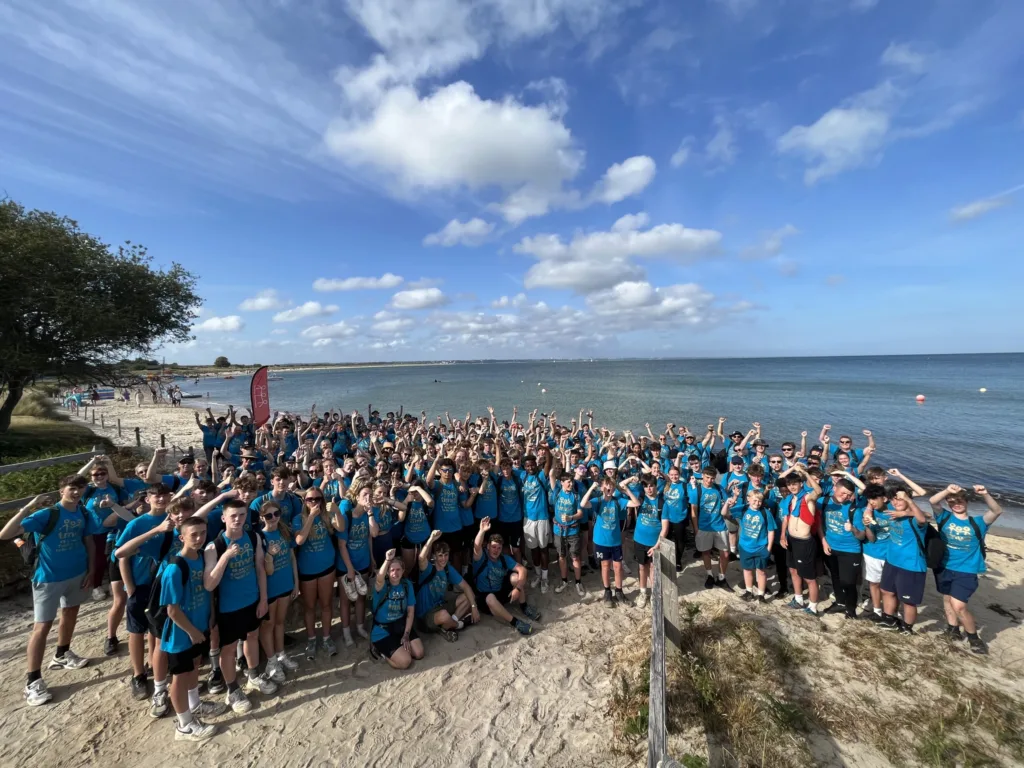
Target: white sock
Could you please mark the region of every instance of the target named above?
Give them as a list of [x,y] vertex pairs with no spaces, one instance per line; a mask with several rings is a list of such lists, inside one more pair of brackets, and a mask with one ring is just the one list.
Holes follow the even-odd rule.
[[708,577],[713,577],[714,575],[712,571],[712,570],[709,569],[705,571]]
[[186,711],[186,712],[178,714],[177,715],[179,727],[180,730],[185,730],[191,723],[193,719],[191,711]]
[[162,681],[154,681],[154,695],[155,695],[161,692],[166,692],[168,684],[167,680],[165,679]]
[[718,580],[724,580],[725,578],[724,574],[723,573],[719,573],[717,577]]
[[276,657],[279,662],[285,660],[286,656],[285,652],[282,650],[276,654]]
[[816,602],[812,602],[808,601],[808,606],[813,612],[817,612],[817,607],[818,603]]
[[548,580],[548,568],[544,568],[540,570],[541,577],[544,581]]
[[804,600],[802,596],[803,595],[795,595],[793,599],[797,602],[798,605],[802,605],[804,604]]
[[882,609],[880,608],[874,608],[873,611],[876,615],[881,616],[882,614]]
[[199,686],[193,688],[188,691],[188,698],[189,710],[193,710],[201,704]]

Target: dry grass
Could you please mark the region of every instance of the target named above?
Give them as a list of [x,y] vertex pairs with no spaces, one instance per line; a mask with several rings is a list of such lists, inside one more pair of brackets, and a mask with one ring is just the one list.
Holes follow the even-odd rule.
[[62,420],[66,418],[60,414],[53,400],[40,390],[36,389],[28,389],[23,395],[15,407],[12,415],[17,416],[40,418],[55,420]]

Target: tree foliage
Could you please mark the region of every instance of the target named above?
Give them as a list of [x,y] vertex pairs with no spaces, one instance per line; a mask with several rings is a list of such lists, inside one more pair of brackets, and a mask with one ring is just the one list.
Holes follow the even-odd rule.
[[231,364],[226,356],[218,356],[214,362],[214,367],[226,368],[230,367]]
[[122,385],[128,382],[119,361],[134,356],[146,356],[163,343],[188,341],[200,298],[195,292],[196,278],[176,262],[167,269],[154,269],[145,247],[128,241],[114,248],[80,229],[74,220],[49,212],[29,211],[12,200],[0,200],[0,349],[0,395],[7,395],[0,409],[0,433],[9,427],[10,415],[26,387],[39,377],[54,377],[65,383]]

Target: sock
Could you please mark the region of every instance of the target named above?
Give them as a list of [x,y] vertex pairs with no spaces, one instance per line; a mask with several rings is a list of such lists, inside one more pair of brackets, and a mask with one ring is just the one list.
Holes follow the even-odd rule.
[[879,616],[883,616],[882,609],[880,608],[873,608],[873,613],[874,613]]
[[185,730],[191,723],[193,719],[191,711],[187,711],[183,713],[177,714],[179,730]]
[[55,657],[58,658],[63,658],[68,650],[70,649],[70,645],[60,645],[58,644],[56,648]]
[[970,639],[977,639],[978,635],[977,631],[974,633],[965,632],[966,637]]
[[708,569],[707,568],[706,573],[708,577],[713,577],[714,575],[712,571],[713,570]]
[[237,679],[234,681],[226,684],[227,691],[229,694],[239,689]]
[[510,621],[510,626],[514,627],[512,628],[516,627],[517,621],[517,619],[513,617]]
[[286,656],[285,652],[283,650],[275,654],[275,658],[280,662],[284,660]]
[[803,595],[795,595],[793,599],[798,605],[802,605],[804,604],[804,600],[802,596]]
[[27,673],[27,683],[30,684],[36,680],[41,679],[41,670],[35,670]]
[[210,661],[211,671],[214,672],[220,671],[220,649],[211,649],[209,657]]
[[759,596],[763,594],[760,589],[756,587],[751,587],[750,591],[755,597]]
[[250,679],[254,679],[258,677],[260,673],[259,672],[258,665],[255,669],[251,667],[247,669],[247,677]]
[[[314,635],[310,635],[306,638],[308,642],[315,642],[316,640],[316,636]],[[347,626],[345,629],[348,630]]]
[[721,581],[725,580],[725,577],[723,573],[719,573],[717,577],[717,580]]
[[808,601],[808,606],[811,610],[813,612],[817,612],[817,608],[818,604],[819,603],[815,602]]
[[579,579],[575,579],[575,583],[577,584],[581,584],[581,580]]
[[547,581],[548,579],[548,568],[544,568],[540,570],[541,577],[543,581]]
[[[948,631],[953,632],[959,629],[959,625],[957,624],[948,624]],[[965,633],[969,635],[971,633]]]
[[163,681],[154,680],[154,696],[162,691],[166,693],[168,682],[165,678]]
[[568,583],[568,579],[566,578],[562,578],[562,583],[563,585],[567,585]]
[[188,699],[189,711],[199,707],[201,702],[200,697],[199,687],[197,686],[188,691]]

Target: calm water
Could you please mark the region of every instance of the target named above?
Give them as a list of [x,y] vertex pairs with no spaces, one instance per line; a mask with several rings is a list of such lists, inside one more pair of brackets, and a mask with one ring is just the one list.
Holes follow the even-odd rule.
[[[746,430],[757,420],[773,452],[786,439],[799,442],[800,430],[808,430],[808,445],[815,444],[822,423],[831,423],[834,442],[843,433],[852,435],[857,449],[866,444],[861,429],[873,430],[879,449],[875,457],[886,466],[896,466],[920,483],[986,484],[992,491],[1021,500],[1024,496],[1021,447],[1024,443],[1024,354],[881,357],[665,360],[596,362],[512,362],[279,373],[283,380],[270,382],[272,409],[307,412],[314,401],[319,412],[332,408],[364,411],[370,402],[383,413],[403,405],[408,413],[426,410],[431,417],[447,412],[464,419],[467,409],[477,416],[492,404],[499,419],[510,419],[513,404],[523,416],[535,407],[546,413],[556,410],[560,422],[568,422],[583,407],[595,411],[595,424],[642,433],[648,420],[656,436],[669,421],[701,432],[719,416],[727,416],[726,430]],[[230,380],[210,379],[184,388],[209,392],[209,403],[248,405],[248,378]],[[915,403],[917,393],[928,397],[925,404]]]

